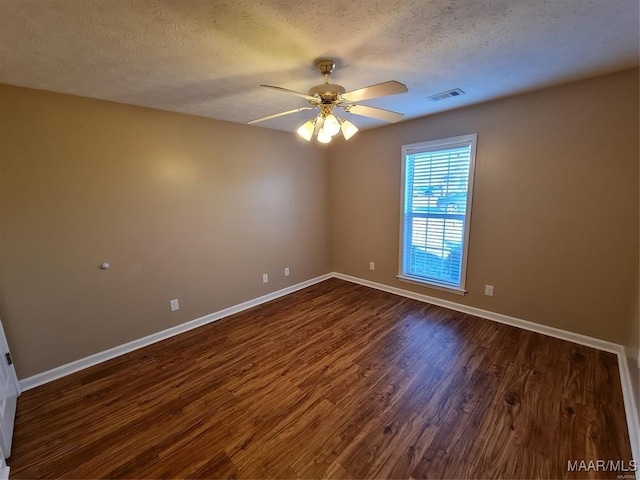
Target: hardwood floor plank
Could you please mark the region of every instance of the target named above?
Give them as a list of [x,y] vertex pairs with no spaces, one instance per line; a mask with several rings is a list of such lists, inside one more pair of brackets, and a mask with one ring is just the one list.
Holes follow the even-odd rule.
[[[333,279],[95,366],[24,393],[18,401],[13,453],[8,462],[15,478],[585,478],[567,470],[567,461],[607,459],[629,461],[631,457],[616,357],[611,354],[338,280]],[[609,471],[600,477],[616,478]]]

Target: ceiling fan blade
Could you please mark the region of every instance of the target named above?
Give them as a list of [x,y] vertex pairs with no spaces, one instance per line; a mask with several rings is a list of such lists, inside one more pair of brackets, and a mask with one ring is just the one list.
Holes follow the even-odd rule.
[[254,124],[260,122],[287,115],[300,112],[302,111],[315,109],[317,107],[301,107],[296,109],[295,109],[275,114],[263,117],[247,122],[249,124]]
[[259,86],[268,88],[285,93],[291,94],[305,99],[313,103],[319,103],[322,101],[315,97],[302,93],[280,87],[268,85],[261,85]]
[[361,105],[350,105],[343,107],[347,112],[362,116],[370,117],[392,123],[400,121],[404,116],[404,114],[383,109]]
[[354,102],[384,96],[399,94],[408,92],[406,85],[396,81],[388,81],[348,92],[341,95],[342,99],[348,102]]

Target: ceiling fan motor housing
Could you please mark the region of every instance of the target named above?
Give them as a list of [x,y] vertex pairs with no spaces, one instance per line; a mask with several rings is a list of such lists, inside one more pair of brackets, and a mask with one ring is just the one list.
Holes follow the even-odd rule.
[[345,88],[340,85],[334,84],[324,83],[326,84],[317,85],[309,89],[308,95],[313,96],[318,96],[322,99],[322,103],[324,104],[337,102],[338,98],[338,94],[342,94],[346,92]]

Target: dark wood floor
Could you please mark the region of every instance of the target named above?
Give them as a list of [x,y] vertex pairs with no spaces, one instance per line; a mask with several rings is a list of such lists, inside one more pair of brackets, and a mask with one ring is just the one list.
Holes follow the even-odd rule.
[[118,358],[24,393],[19,399],[13,453],[9,461],[12,478],[176,478],[566,478],[587,477],[567,470],[567,460],[631,460],[616,356],[596,350],[333,279],[275,301]]

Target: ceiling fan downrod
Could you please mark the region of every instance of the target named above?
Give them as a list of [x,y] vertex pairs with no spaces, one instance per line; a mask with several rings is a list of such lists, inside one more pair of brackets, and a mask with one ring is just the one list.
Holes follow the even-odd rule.
[[347,91],[341,85],[331,84],[329,82],[329,76],[335,67],[335,61],[328,59],[324,59],[317,61],[315,65],[320,72],[324,75],[325,79],[324,84],[313,86],[308,91],[308,95],[320,99],[322,104],[336,104],[339,100],[339,94],[345,93]]
[[315,65],[320,72],[324,75],[325,80],[325,84],[329,84],[328,80],[329,76],[332,72],[335,67],[335,61],[328,59],[322,59],[317,61]]

